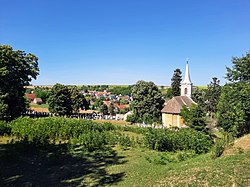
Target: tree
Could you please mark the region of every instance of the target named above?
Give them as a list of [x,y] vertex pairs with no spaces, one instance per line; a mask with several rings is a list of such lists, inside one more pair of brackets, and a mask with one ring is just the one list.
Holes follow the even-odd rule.
[[14,51],[11,46],[5,45],[0,45],[0,104],[0,120],[5,120],[9,121],[18,117],[26,110],[27,106],[25,98],[24,99],[25,90],[24,86],[28,85],[31,80],[36,78],[39,72],[38,63],[38,58],[34,55],[29,53],[27,54],[23,51],[20,50]]
[[73,112],[74,113],[78,113],[80,108],[82,108],[84,100],[84,96],[81,94],[80,93],[76,86],[72,86],[74,87],[71,87],[69,91],[70,93],[71,105]]
[[161,92],[159,91],[157,86],[152,82],[147,82],[140,80],[142,81],[138,81],[133,87],[132,90],[132,94],[133,100],[131,103],[131,107],[133,111],[134,118],[136,118],[138,122],[145,119],[146,121],[144,122],[149,123],[153,121],[156,122],[161,122],[161,109],[163,108],[164,100],[163,100]]
[[100,112],[104,114],[102,115],[108,115],[108,108],[106,104],[102,104],[100,108]]
[[245,134],[250,133],[250,86],[249,84],[239,83],[236,83],[232,84],[228,84],[223,87],[222,90],[221,96],[218,105],[218,126],[223,128],[224,130],[228,132],[232,132],[235,136],[241,136]]
[[219,84],[220,81],[215,77],[213,79],[212,77],[212,82],[208,85],[208,89],[206,91],[206,102],[205,100],[206,105],[204,106],[206,106],[206,110],[209,114],[214,113],[218,112],[217,111],[217,105],[219,101],[219,98],[221,94],[221,86]]
[[110,107],[109,105],[108,110],[110,115],[114,115],[115,113],[115,108],[113,103],[110,103]]
[[181,92],[181,87],[180,89],[182,78],[182,74],[181,70],[177,68],[174,72],[173,76],[171,80],[171,88],[172,96],[180,96]]
[[234,57],[232,58],[233,68],[231,69],[227,67],[226,77],[230,82],[223,87],[219,101],[218,106],[218,126],[223,128],[226,132],[233,132],[235,136],[241,136],[250,132],[250,73],[250,51],[246,55],[240,58]]
[[228,67],[226,67],[227,71],[226,76],[227,80],[231,81],[232,82],[240,82],[238,81],[249,84],[250,82],[250,51],[245,54],[247,55],[240,57],[242,58],[234,57],[232,59],[233,66],[232,69]]
[[193,105],[189,108],[188,108],[185,106],[182,108],[181,113],[180,113],[184,120],[184,123],[191,128],[196,129],[194,130],[205,132],[207,133],[206,122],[206,114],[202,108],[201,106],[197,105]]
[[49,99],[48,100],[49,107],[49,111],[56,114],[60,116],[69,115],[72,113],[72,106],[71,95],[69,90],[68,87],[58,83],[54,85],[51,90]]
[[200,87],[194,87],[193,89],[192,98],[194,102],[195,102],[204,109],[205,109],[206,93],[207,92],[203,89],[198,88]]

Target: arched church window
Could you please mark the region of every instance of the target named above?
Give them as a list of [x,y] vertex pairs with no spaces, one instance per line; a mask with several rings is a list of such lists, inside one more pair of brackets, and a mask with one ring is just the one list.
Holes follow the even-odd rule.
[[186,88],[185,87],[184,93],[187,94],[188,93],[188,89]]

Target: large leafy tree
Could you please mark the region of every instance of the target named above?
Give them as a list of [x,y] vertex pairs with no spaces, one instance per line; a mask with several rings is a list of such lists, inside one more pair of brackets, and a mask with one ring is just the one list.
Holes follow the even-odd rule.
[[194,87],[193,90],[192,97],[193,101],[197,103],[199,105],[204,109],[205,108],[206,94],[206,90],[204,89],[202,89],[198,87]]
[[218,126],[222,127],[225,131],[234,133],[235,136],[241,136],[250,132],[250,85],[248,84],[240,83],[236,83],[234,84],[228,84],[223,87],[221,96],[218,105]]
[[157,86],[152,82],[147,82],[140,80],[142,81],[138,81],[133,87],[132,90],[132,94],[133,100],[131,104],[131,107],[133,111],[133,119],[136,119],[137,123],[143,121],[147,123],[158,122],[160,122],[161,118],[161,109],[163,108],[164,100],[163,100],[161,92],[159,91]]
[[247,52],[245,56],[243,54],[243,56],[239,58],[240,57],[233,57],[232,60],[233,65],[232,69],[228,67],[227,68],[226,78],[231,82],[241,82],[249,84],[250,82],[250,51],[248,52]]
[[195,129],[195,130],[204,132],[208,132],[206,126],[206,114],[203,109],[200,105],[193,105],[189,108],[185,106],[184,106],[181,111],[181,116],[183,117],[184,121],[185,124],[191,128]]
[[246,55],[241,58],[232,57],[233,69],[227,68],[227,72],[226,77],[230,82],[223,87],[218,105],[218,126],[222,127],[225,131],[232,132],[237,136],[240,136],[250,132],[250,74],[250,51]]
[[181,70],[177,68],[174,72],[173,76],[171,80],[171,90],[172,96],[180,96],[181,92],[181,87],[180,89],[182,78],[182,74]]
[[49,107],[49,111],[56,114],[60,116],[69,115],[71,114],[73,109],[72,106],[71,94],[67,86],[62,85],[57,83],[52,87],[48,101]]
[[83,94],[81,94],[78,88],[76,87],[78,86],[74,86],[69,89],[70,93],[71,103],[71,105],[73,112],[74,113],[78,113],[80,108],[83,109],[88,109],[89,106],[88,103]]
[[21,115],[22,112],[26,110],[27,105],[24,98],[25,90],[24,86],[29,84],[33,77],[35,80],[39,72],[38,63],[38,59],[35,55],[19,50],[13,50],[11,46],[5,45],[0,45],[0,104],[0,120],[11,120]]

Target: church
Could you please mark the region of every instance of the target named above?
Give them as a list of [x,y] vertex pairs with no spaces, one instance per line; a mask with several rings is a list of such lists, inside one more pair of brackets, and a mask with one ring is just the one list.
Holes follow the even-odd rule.
[[190,76],[188,62],[186,64],[185,74],[183,82],[181,84],[181,96],[176,96],[174,97],[166,103],[165,107],[162,110],[162,122],[164,127],[168,128],[173,127],[177,127],[182,128],[187,126],[185,125],[182,117],[180,114],[181,110],[184,105],[188,107],[190,107],[194,104],[197,104],[191,99],[192,93],[192,85],[193,85],[190,79]]

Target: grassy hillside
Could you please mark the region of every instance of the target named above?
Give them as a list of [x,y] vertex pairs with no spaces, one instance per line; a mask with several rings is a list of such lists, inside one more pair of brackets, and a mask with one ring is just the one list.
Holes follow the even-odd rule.
[[[250,186],[250,134],[235,141],[234,145],[226,150],[231,152],[213,160],[210,153],[198,155],[191,151],[161,152],[149,149],[143,146],[126,146],[127,136],[139,139],[138,145],[143,142],[143,137],[150,132],[143,129],[113,126],[107,124],[99,128],[98,124],[88,121],[82,121],[82,126],[78,124],[78,120],[73,119],[51,118],[51,122],[56,123],[55,130],[53,127],[49,134],[53,140],[53,136],[61,138],[54,143],[45,144],[45,146],[38,144],[39,138],[41,140],[48,136],[37,136],[34,140],[31,132],[38,132],[34,136],[40,133],[44,133],[51,125],[47,125],[43,130],[44,123],[49,119],[37,120],[30,120],[26,118],[17,121],[19,124],[14,123],[13,127],[17,132],[26,133],[30,133],[26,141],[25,137],[23,142],[17,140],[17,136],[0,136],[0,186],[90,186],[139,186],[143,187],[152,186]],[[91,131],[99,137],[96,142],[103,138],[100,135],[110,138],[112,134],[116,134],[118,143],[113,144],[105,148],[88,150],[84,148],[84,139],[80,139],[78,143],[68,139],[67,138],[70,131],[74,134],[78,134],[83,138],[87,138],[90,143],[95,143],[91,138]],[[33,128],[28,128],[23,131],[28,122],[34,122]],[[60,129],[59,122],[61,123],[63,129]],[[78,133],[82,131],[84,136]],[[70,140],[72,145],[68,144]],[[174,138],[172,133],[171,137]]]

